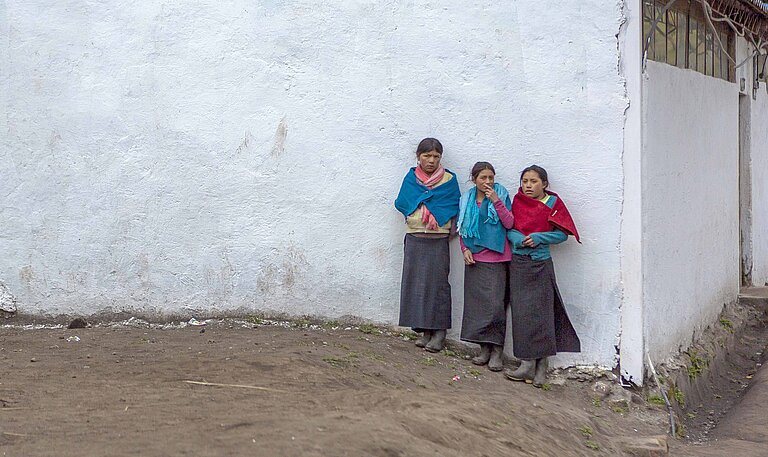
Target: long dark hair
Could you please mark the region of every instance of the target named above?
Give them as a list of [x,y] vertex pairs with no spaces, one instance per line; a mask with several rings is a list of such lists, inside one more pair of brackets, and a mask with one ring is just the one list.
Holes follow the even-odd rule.
[[490,170],[495,175],[496,173],[494,168],[491,163],[487,162],[478,162],[474,164],[471,170],[471,179],[474,181],[483,170]]
[[532,171],[538,174],[539,177],[543,183],[545,189],[548,185],[548,177],[547,173],[545,169],[535,164],[525,168],[521,173],[520,178],[521,183],[523,178],[523,177],[527,172]]
[[418,145],[416,151],[416,155],[417,157],[422,154],[434,150],[438,152],[442,157],[443,151],[443,147],[439,140],[432,138],[423,138]]

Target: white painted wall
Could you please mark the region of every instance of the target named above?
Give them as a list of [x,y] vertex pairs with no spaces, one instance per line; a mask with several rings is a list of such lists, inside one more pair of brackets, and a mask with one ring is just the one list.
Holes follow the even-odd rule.
[[765,83],[761,83],[756,100],[752,100],[750,112],[751,122],[750,148],[751,160],[751,173],[752,235],[752,285],[757,286],[768,286],[768,131],[768,96]]
[[[475,160],[489,160],[497,166],[498,179],[514,191],[519,170],[534,161],[550,170],[553,189],[563,195],[583,234],[583,246],[571,241],[553,252],[562,292],[583,341],[584,353],[559,361],[613,366],[619,329],[620,279],[619,242],[622,189],[621,164],[623,113],[627,104],[617,66],[617,42],[621,13],[618,6],[595,0],[552,5],[532,0],[515,2],[341,1],[281,1],[119,2],[8,0],[0,4],[0,47],[4,53],[2,109],[0,279],[17,298],[20,313],[90,313],[103,310],[129,310],[147,313],[217,313],[264,310],[335,317],[350,314],[385,322],[397,321],[404,223],[392,204],[403,174],[415,161],[412,152],[420,138],[434,135],[446,145],[445,164],[465,177]],[[454,244],[455,331],[461,319],[462,265]]]
[[648,61],[643,92],[644,129],[643,134],[643,240],[644,314],[646,346],[653,358],[662,359],[679,349],[689,347],[692,337],[701,327],[712,323],[724,304],[735,301],[739,289],[738,184],[738,88],[735,84],[656,62]]
[[643,299],[643,233],[642,226],[643,214],[642,169],[643,151],[642,144],[643,122],[642,99],[643,79],[642,62],[642,33],[643,23],[642,4],[641,0],[624,1],[624,15],[626,19],[619,36],[621,53],[620,68],[625,79],[626,92],[629,104],[625,112],[625,119],[622,161],[623,173],[623,196],[621,218],[621,277],[623,294],[621,307],[620,372],[625,381],[641,386],[644,380],[645,352],[643,321],[644,306]]

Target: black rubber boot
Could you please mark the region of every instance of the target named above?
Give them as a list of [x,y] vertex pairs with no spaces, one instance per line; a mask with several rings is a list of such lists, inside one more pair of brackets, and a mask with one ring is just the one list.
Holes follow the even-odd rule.
[[440,352],[443,348],[446,335],[446,330],[435,330],[432,337],[425,347],[425,349],[429,352],[435,353]]
[[482,366],[488,363],[491,356],[491,344],[482,343],[479,355],[475,357],[471,360],[473,364]]
[[433,335],[433,331],[431,330],[424,330],[422,336],[416,340],[415,345],[418,347],[424,348],[431,339]]
[[505,376],[509,379],[515,381],[524,381],[527,383],[532,383],[534,378],[536,364],[536,360],[521,360],[520,367],[513,371],[508,369],[505,373]]
[[537,359],[536,364],[535,376],[533,382],[534,387],[540,388],[546,383],[547,379],[548,361],[546,357]]
[[503,367],[503,346],[497,345],[492,345],[491,355],[488,364],[488,368],[490,371],[497,372],[502,371]]

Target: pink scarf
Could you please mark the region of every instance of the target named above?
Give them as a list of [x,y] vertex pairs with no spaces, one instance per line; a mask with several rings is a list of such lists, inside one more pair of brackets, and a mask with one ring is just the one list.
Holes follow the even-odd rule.
[[[419,166],[416,167],[415,172],[417,179],[424,185],[431,189],[441,182],[444,177],[445,171],[444,167],[441,164],[438,169],[431,175],[427,175]],[[436,220],[425,204],[423,206],[422,221],[428,229],[434,231],[438,229],[438,225]]]

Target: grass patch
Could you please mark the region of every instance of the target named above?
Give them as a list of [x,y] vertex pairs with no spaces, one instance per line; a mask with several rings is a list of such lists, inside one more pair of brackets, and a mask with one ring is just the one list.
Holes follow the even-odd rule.
[[611,406],[611,410],[616,413],[619,414],[624,414],[628,412],[628,407],[623,404],[618,403],[620,404],[615,404]]
[[468,371],[468,373],[472,376],[476,378],[479,378],[481,374],[481,372],[479,369],[475,368],[470,368]]
[[722,327],[728,331],[729,333],[733,333],[734,331],[734,325],[732,321],[726,318],[721,318],[719,321]]
[[245,321],[251,324],[256,325],[260,325],[264,324],[265,321],[261,318],[255,315],[249,315],[245,317]]
[[457,353],[451,350],[446,348],[447,349],[443,349],[442,354],[448,357],[457,357]]
[[684,408],[685,406],[685,398],[684,394],[679,388],[675,387],[672,393],[673,397],[680,407]]
[[379,335],[382,333],[380,329],[379,328],[372,324],[363,324],[359,326],[359,330],[364,334]]
[[578,429],[579,432],[584,436],[588,438],[590,438],[593,434],[593,430],[591,427],[587,426],[583,426]]
[[341,323],[339,321],[335,320],[329,320],[331,321],[324,322],[321,327],[328,329],[332,329],[341,327]]
[[344,357],[325,356],[322,360],[335,368],[341,368],[343,369],[353,367],[357,366],[353,359],[357,359],[357,354],[351,353]]
[[599,444],[596,442],[592,440],[586,440],[585,442],[585,446],[593,450],[599,450],[600,448]]
[[546,383],[542,385],[542,390],[547,392],[552,390],[552,385],[548,383]]
[[694,379],[701,375],[708,365],[708,361],[699,355],[697,351],[694,350],[687,353],[689,360],[689,364],[687,368],[687,371],[690,379]]
[[413,341],[417,340],[419,336],[417,333],[410,331],[403,331],[401,332],[395,332],[394,335],[406,341]]
[[598,397],[596,397],[592,399],[592,404],[594,407],[598,407],[598,408],[602,406],[602,400]]
[[367,357],[372,360],[374,360],[380,362],[385,362],[385,357],[371,350],[366,350],[364,354]]
[[437,364],[437,359],[436,359],[432,357],[427,357],[423,359],[422,359],[420,363],[427,366],[436,366]]
[[686,414],[686,417],[689,419],[693,419],[697,417],[697,414],[690,412]]
[[647,399],[648,403],[655,405],[662,406],[666,406],[666,402],[663,397],[662,397],[658,395],[649,395]]
[[681,423],[677,423],[676,434],[677,438],[681,439],[686,437],[686,431],[685,426]]
[[292,322],[292,325],[297,328],[303,328],[301,329],[308,328],[311,324],[312,326],[312,321],[309,316],[303,316],[298,318]]

